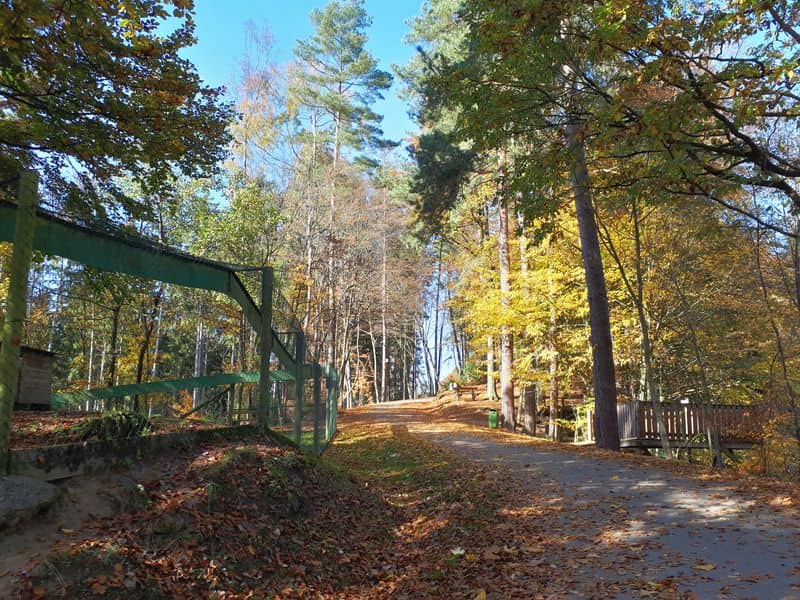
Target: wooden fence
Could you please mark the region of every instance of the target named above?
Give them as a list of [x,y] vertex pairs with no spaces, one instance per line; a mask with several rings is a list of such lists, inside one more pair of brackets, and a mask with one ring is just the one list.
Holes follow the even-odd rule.
[[[746,405],[661,404],[661,408],[669,439],[676,447],[706,447],[706,432],[710,429],[719,435],[721,445],[726,448],[748,448],[758,441],[758,421],[755,407]],[[660,447],[660,437],[653,408],[650,403],[636,401],[618,404],[617,410],[621,447]]]

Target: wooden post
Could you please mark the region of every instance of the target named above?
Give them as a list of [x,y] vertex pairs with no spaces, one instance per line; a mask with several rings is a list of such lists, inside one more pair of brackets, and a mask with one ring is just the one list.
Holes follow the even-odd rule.
[[260,270],[262,274],[261,291],[261,329],[259,333],[261,337],[261,354],[259,364],[260,379],[259,384],[259,426],[263,433],[270,427],[271,403],[271,395],[269,374],[270,358],[272,351],[272,313],[273,271],[271,267],[265,267]]
[[313,372],[313,389],[314,411],[313,440],[313,450],[315,454],[320,454],[321,404],[321,370],[318,364],[314,363],[312,368]]
[[523,431],[529,435],[535,435],[536,431],[536,408],[538,389],[539,385],[535,384],[532,386],[524,386],[521,391],[523,395]]
[[32,254],[38,196],[38,175],[32,171],[25,171],[20,174],[14,238],[10,269],[10,281],[0,349],[0,476],[6,475],[8,471],[11,420],[18,385],[20,350],[26,313],[28,286],[28,277]]
[[304,370],[305,346],[305,335],[301,330],[297,335],[295,354],[295,397],[294,420],[294,440],[299,446],[302,436],[303,410],[303,398],[305,389]]

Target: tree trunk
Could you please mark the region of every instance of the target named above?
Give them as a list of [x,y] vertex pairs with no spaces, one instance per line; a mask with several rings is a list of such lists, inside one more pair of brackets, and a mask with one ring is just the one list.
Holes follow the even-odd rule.
[[383,227],[382,234],[382,259],[381,282],[381,371],[380,402],[386,402],[386,370],[388,357],[387,352],[387,229],[388,225],[387,220],[387,192],[384,188],[382,192]]
[[413,333],[414,339],[413,358],[411,367],[412,371],[411,393],[412,399],[416,400],[417,389],[418,369],[419,361],[418,363],[417,340],[417,336],[416,327],[412,325],[414,329]]
[[407,348],[406,328],[404,324],[401,331],[403,332],[401,340],[401,345],[402,369],[403,369],[401,385],[402,385],[401,398],[402,400],[406,400],[408,396],[407,392],[408,382]]
[[314,204],[311,191],[312,185],[311,186],[312,178],[316,170],[317,130],[317,114],[312,112],[311,118],[312,128],[312,154],[306,189],[307,209],[305,227],[305,260],[306,296],[306,303],[303,321],[303,331],[308,332],[312,306],[313,284],[313,269],[312,217]]
[[106,356],[107,352],[107,347],[105,342],[103,342],[101,353],[99,372],[98,381],[103,383],[105,380]]
[[[196,331],[194,362],[193,376],[196,378],[202,376],[203,366],[203,349],[205,341],[204,336],[204,325],[202,320],[198,320]],[[198,407],[203,401],[203,389],[194,387],[192,396],[193,402],[193,409]]]
[[[501,413],[504,428],[513,431],[515,427],[514,401],[513,364],[513,334],[508,325],[503,324],[501,328],[501,367],[500,372],[501,394]],[[507,310],[510,306],[510,257],[508,233],[508,208],[501,204],[499,210],[498,248],[499,258],[499,275],[502,307]]]
[[[136,373],[136,383],[139,384],[143,381],[145,366],[145,361],[150,344],[151,339],[156,326],[156,322],[159,313],[157,311],[161,307],[162,292],[159,288],[154,294],[152,298],[153,305],[151,311],[142,310],[143,325],[144,329],[141,343],[138,350]],[[139,412],[139,396],[138,394],[133,397],[133,408],[134,412]]]
[[361,331],[360,322],[360,312],[358,312],[356,316],[356,326],[355,349],[356,363],[354,380],[356,393],[355,396],[355,405],[357,406],[361,404],[361,392],[360,381],[361,367],[360,344],[360,335]]
[[[152,382],[157,379],[158,373],[158,362],[160,350],[161,329],[163,317],[163,303],[159,304],[155,334],[155,340],[152,365],[151,366],[150,378]],[[235,366],[232,363],[232,370]]]
[[552,239],[549,239],[547,244],[548,262],[547,276],[548,292],[549,316],[548,336],[547,340],[549,360],[549,388],[548,409],[549,413],[547,434],[549,439],[554,441],[558,440],[558,408],[559,401],[558,369],[559,363],[557,320],[555,285],[554,283],[552,263],[549,259],[551,249]]
[[[92,311],[90,331],[90,339],[88,359],[87,378],[87,385],[86,390],[91,389],[93,382],[95,343],[95,308],[93,303],[92,306]],[[87,406],[87,412],[89,409]]]
[[520,276],[522,293],[525,298],[530,294],[530,288],[528,280],[529,263],[528,258],[528,240],[526,235],[525,222],[525,217],[520,211],[517,215],[517,221],[519,236],[518,236],[520,263]]
[[352,398],[353,388],[352,375],[351,362],[349,359],[345,364],[345,368],[342,377],[345,383],[345,392],[342,401],[342,408],[350,408],[352,405]]
[[0,477],[8,475],[9,453],[13,408],[19,379],[20,363],[20,347],[26,317],[29,275],[32,257],[34,232],[36,224],[36,208],[38,204],[38,176],[32,171],[25,171],[20,176],[18,188],[18,202],[10,267],[11,275],[9,279],[0,349]]
[[430,349],[427,342],[425,330],[421,327],[420,333],[422,337],[421,341],[425,360],[426,371],[429,387],[429,395],[436,395],[437,391],[435,376],[435,368],[432,359]]
[[330,211],[329,222],[328,265],[328,284],[327,288],[328,296],[328,339],[327,362],[332,367],[336,365],[337,320],[336,309],[335,286],[336,282],[335,269],[336,239],[336,221],[335,217],[336,201],[336,183],[338,175],[338,164],[340,148],[340,127],[341,115],[337,112],[334,119],[335,123],[334,133],[333,156],[331,171],[329,206]]
[[117,376],[117,363],[118,351],[117,347],[118,339],[119,320],[120,318],[121,306],[117,305],[112,310],[112,325],[110,345],[110,353],[111,355],[109,367],[109,373],[107,383],[107,387],[114,387]]
[[723,464],[719,434],[712,421],[709,408],[711,404],[711,390],[708,382],[706,365],[703,359],[696,329],[690,313],[688,300],[682,290],[677,283],[674,287],[686,317],[686,322],[690,333],[688,337],[698,368],[702,393],[702,402],[708,447],[713,456],[713,464],[720,468]]
[[583,139],[578,125],[572,121],[566,128],[567,144],[573,158],[572,173],[573,192],[581,243],[581,250],[584,266],[590,317],[591,342],[593,358],[593,378],[595,401],[595,425],[597,446],[604,449],[619,450],[619,435],[616,405],[616,386],[608,300],[599,241],[597,233]]
[[642,349],[645,373],[645,381],[646,391],[653,409],[663,449],[667,457],[671,457],[672,453],[670,448],[669,439],[660,399],[653,374],[653,354],[650,336],[649,320],[645,312],[644,295],[644,279],[642,265],[641,235],[637,199],[633,197],[632,206],[635,244],[636,292],[635,301],[642,337]]
[[635,286],[631,282],[624,264],[615,246],[611,235],[598,216],[598,224],[603,234],[603,242],[610,255],[616,264],[625,288],[635,307],[641,335],[642,365],[643,375],[642,400],[650,402],[652,407],[663,450],[667,458],[672,456],[667,429],[660,400],[653,373],[653,354],[650,334],[649,321],[646,311],[644,295],[644,277],[642,265],[641,234],[637,198],[633,197],[631,203],[635,251],[634,259],[635,275]]
[[379,403],[380,401],[378,379],[377,353],[375,336],[373,330],[372,320],[370,316],[368,323],[369,323],[369,336],[371,345],[373,364],[373,384],[374,402]]
[[535,435],[536,431],[536,421],[537,403],[539,392],[539,383],[532,386],[525,386],[521,391],[522,400],[521,404],[522,408],[523,428],[524,432],[529,435]]
[[449,305],[447,310],[452,336],[452,347],[453,351],[454,367],[457,372],[461,375],[464,364],[464,356],[461,351],[462,345],[461,339],[463,335],[456,324],[456,316],[452,304],[453,297],[452,290],[448,287],[446,290],[447,300]]
[[439,244],[437,262],[435,295],[434,308],[435,312],[433,334],[434,339],[433,358],[433,375],[434,384],[433,395],[438,394],[438,388],[440,376],[441,352],[439,341],[440,302],[441,286],[441,273],[442,243],[440,239]]
[[494,363],[494,339],[492,335],[488,335],[487,338],[487,353],[486,358],[487,372],[487,376],[486,380],[487,384],[487,399],[490,401],[494,401],[498,399],[495,386]]

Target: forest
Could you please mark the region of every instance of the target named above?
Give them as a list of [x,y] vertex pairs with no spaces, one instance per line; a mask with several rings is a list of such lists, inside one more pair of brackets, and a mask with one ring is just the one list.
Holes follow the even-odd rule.
[[[62,19],[47,2],[0,3],[0,107],[0,199],[12,200],[14,176],[25,167],[39,170],[43,209],[77,223],[157,243],[230,265],[273,266],[285,320],[297,319],[307,338],[307,358],[339,370],[341,408],[438,394],[450,385],[486,381],[490,399],[498,399],[504,426],[512,430],[521,419],[517,406],[521,388],[536,388],[549,438],[579,439],[578,417],[591,408],[598,447],[618,450],[617,404],[637,400],[652,405],[662,438],[662,453],[671,453],[661,412],[666,405],[747,405],[757,414],[758,449],[738,458],[751,470],[789,479],[800,477],[800,208],[798,134],[800,79],[800,8],[789,0],[694,3],[426,0],[406,35],[416,55],[389,73],[367,48],[371,19],[362,0],[335,1],[310,13],[314,34],[298,41],[287,64],[276,60],[269,26],[247,26],[247,50],[228,96],[205,85],[179,51],[193,43],[192,1],[88,2],[80,19]],[[224,296],[95,270],[67,260],[34,254],[23,344],[55,353],[53,391],[62,392],[258,368],[258,338],[238,307]],[[386,140],[375,105],[393,84],[401,86],[419,131],[405,140]],[[0,299],[8,294],[12,246],[0,246]],[[204,401],[197,393],[162,400],[190,410]],[[166,38],[157,27],[167,17],[180,23]],[[257,280],[245,271],[241,277],[256,298]]]

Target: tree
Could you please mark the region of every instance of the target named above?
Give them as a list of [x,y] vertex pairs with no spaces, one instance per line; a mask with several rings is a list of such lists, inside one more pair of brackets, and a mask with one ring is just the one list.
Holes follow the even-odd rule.
[[327,289],[328,309],[327,359],[329,364],[336,365],[337,326],[338,316],[336,310],[336,187],[342,147],[358,150],[382,144],[382,132],[378,127],[382,117],[370,109],[370,105],[383,97],[382,92],[390,87],[392,79],[391,75],[377,68],[377,62],[365,48],[366,38],[365,30],[372,24],[363,6],[363,0],[352,0],[341,2],[334,0],[323,9],[311,11],[311,19],[316,31],[308,41],[299,41],[294,53],[304,67],[303,77],[294,91],[299,103],[315,115],[322,114],[328,118],[328,123],[314,123],[315,128],[325,131],[332,157],[330,173]]
[[[204,86],[191,63],[179,56],[182,49],[194,43],[193,0],[111,0],[104,2],[70,2],[42,0],[18,0],[0,3],[0,181],[13,176],[24,166],[43,171],[46,189],[60,201],[68,197],[80,209],[88,192],[97,200],[102,192],[111,192],[130,209],[143,210],[112,181],[122,174],[130,174],[147,193],[165,186],[175,171],[188,175],[209,174],[224,155],[228,137],[226,128],[231,116],[229,106],[221,101],[222,90]],[[177,25],[171,33],[162,33],[166,22]]]
[[[514,401],[513,362],[514,357],[513,334],[509,325],[505,324],[501,328],[501,366],[500,371],[501,393],[501,409],[504,427],[512,431],[515,427]],[[501,298],[501,304],[504,310],[508,310],[511,303],[510,295],[511,291],[511,263],[509,245],[509,209],[502,200],[498,210],[499,221],[498,226],[498,239],[499,279]]]
[[[556,186],[563,170],[571,172],[576,215],[580,227],[591,328],[591,341],[594,357],[594,390],[599,447],[619,449],[616,412],[616,388],[608,303],[599,243],[597,236],[590,179],[586,156],[584,128],[586,109],[578,91],[578,79],[587,68],[581,48],[565,43],[560,31],[562,24],[575,16],[554,6],[540,18],[520,19],[526,13],[523,6],[514,9],[494,3],[475,0],[464,4],[458,15],[469,35],[458,53],[446,44],[443,53],[436,52],[438,43],[433,42],[434,56],[430,57],[419,87],[429,119],[455,112],[455,126],[450,129],[454,144],[465,144],[478,155],[506,151],[521,135],[527,150],[508,158],[516,164],[516,181],[508,185],[507,194],[528,193],[532,171],[540,184],[549,177]],[[526,208],[531,213],[543,213],[553,209],[546,204]],[[520,32],[509,39],[508,31]],[[535,135],[537,130],[551,133]]]

